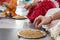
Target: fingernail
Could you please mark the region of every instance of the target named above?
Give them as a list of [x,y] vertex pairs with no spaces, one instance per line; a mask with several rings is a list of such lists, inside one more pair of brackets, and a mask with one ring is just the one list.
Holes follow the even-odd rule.
[[38,26],[39,29],[41,26]]

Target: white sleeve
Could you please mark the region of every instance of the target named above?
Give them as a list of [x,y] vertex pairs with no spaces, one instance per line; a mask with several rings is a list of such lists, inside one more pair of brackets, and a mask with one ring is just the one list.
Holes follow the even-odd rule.
[[53,9],[49,9],[46,14],[45,16],[50,16],[59,11],[60,11],[60,8],[51,8]]
[[51,1],[57,6],[55,7],[59,8],[59,3],[56,1]]
[[[51,8],[53,9],[49,9],[46,14],[45,16],[48,17],[59,11],[60,11],[60,8]],[[48,29],[47,25],[42,25],[42,27],[46,29],[47,31]]]
[[[60,26],[59,28],[60,24],[60,19],[59,22],[53,27],[49,29],[48,30],[48,25],[43,25],[44,28],[50,32],[51,36],[52,37],[57,40],[59,40],[60,38],[58,38],[58,35],[60,37],[59,35],[60,31]],[[59,11],[60,11],[60,8],[54,8],[49,10],[48,10],[45,16],[50,16]]]

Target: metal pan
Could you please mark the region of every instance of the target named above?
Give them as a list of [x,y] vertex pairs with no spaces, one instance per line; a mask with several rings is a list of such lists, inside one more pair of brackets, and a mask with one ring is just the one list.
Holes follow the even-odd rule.
[[27,38],[20,35],[19,36],[19,32],[17,33],[19,38],[30,39],[39,39],[44,38],[48,35],[47,34],[45,31],[41,31],[45,33],[45,35],[41,37],[35,38]]
[[11,18],[17,20],[23,20],[28,18]]

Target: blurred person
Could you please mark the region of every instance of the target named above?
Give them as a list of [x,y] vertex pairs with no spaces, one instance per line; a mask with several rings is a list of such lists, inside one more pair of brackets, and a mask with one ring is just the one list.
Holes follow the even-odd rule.
[[16,12],[17,0],[0,0],[0,4],[1,6],[5,4],[6,2],[8,5],[7,9],[2,13],[6,16],[7,16],[7,11],[9,11],[13,17],[14,16],[16,15],[15,10]]
[[28,15],[27,16],[30,21],[33,22],[35,18],[39,16],[39,15],[43,15],[44,16],[48,10],[52,8],[56,8],[56,5],[50,0],[34,0],[34,2],[30,4],[25,6],[26,9],[29,10]]
[[[39,28],[43,25],[50,24],[52,21],[60,19],[60,11],[58,11],[53,14],[54,15],[49,16],[45,17],[47,16],[39,16],[36,18],[35,19],[33,24],[34,24],[36,28]],[[53,23],[54,25],[56,24],[54,23]]]
[[42,27],[46,29],[46,31],[48,31],[53,39],[58,40],[60,40],[60,34],[59,36],[60,32],[60,8],[55,8],[48,10],[48,11],[45,16],[39,16],[36,18],[35,19],[33,24],[35,25],[35,28],[41,28]]

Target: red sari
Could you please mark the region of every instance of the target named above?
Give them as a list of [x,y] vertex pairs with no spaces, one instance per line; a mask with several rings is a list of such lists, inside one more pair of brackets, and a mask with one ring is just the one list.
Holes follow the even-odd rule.
[[37,4],[39,5],[30,9],[28,15],[27,16],[30,21],[33,22],[35,18],[39,16],[39,15],[43,15],[44,16],[48,10],[52,8],[56,8],[55,4],[53,2],[49,1],[42,1],[44,2],[40,2]]

